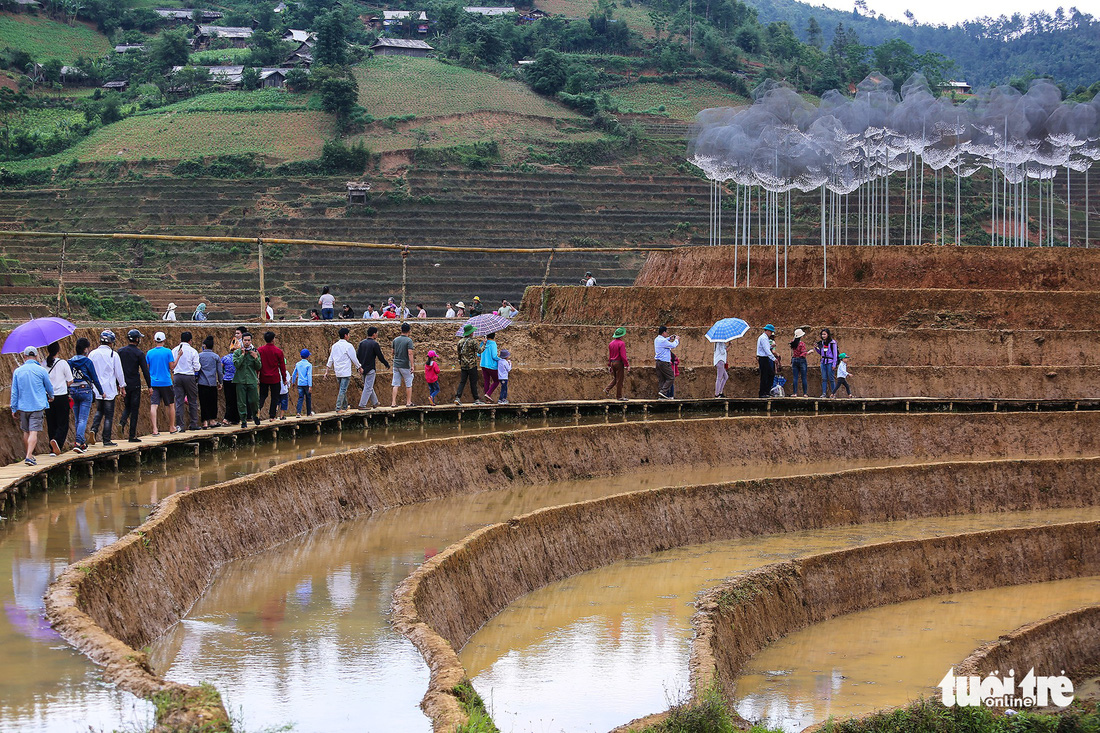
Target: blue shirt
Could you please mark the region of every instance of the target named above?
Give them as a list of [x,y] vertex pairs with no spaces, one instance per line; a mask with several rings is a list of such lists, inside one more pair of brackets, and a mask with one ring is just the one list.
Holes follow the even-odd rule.
[[487,340],[484,350],[481,355],[480,366],[492,370],[498,369],[498,346],[495,340]]
[[163,345],[150,350],[146,355],[150,373],[151,387],[172,387],[172,378],[170,364],[173,360],[172,351]]
[[655,360],[663,362],[672,362],[671,350],[677,347],[679,342],[678,338],[671,340],[662,335],[656,338],[654,343],[655,355]]
[[307,359],[301,359],[295,366],[291,374],[291,378],[297,381],[293,382],[298,386],[313,386],[313,366]]
[[227,382],[231,382],[235,374],[236,368],[233,362],[232,353],[228,353],[228,354],[220,358],[223,366],[223,381]]
[[49,400],[55,395],[47,370],[33,359],[26,362],[14,371],[11,389],[11,411],[33,412],[47,409]]

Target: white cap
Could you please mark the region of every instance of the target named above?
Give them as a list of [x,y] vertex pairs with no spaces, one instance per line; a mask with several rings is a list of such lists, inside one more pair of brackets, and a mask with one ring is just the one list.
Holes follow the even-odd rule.
[[164,332],[157,331],[154,336],[154,341],[158,342],[162,342],[166,341],[166,336]]
[[170,302],[168,306],[168,310],[173,310],[177,308],[176,304]]
[[38,357],[38,352],[35,346],[27,346],[23,351],[23,356],[31,356]]

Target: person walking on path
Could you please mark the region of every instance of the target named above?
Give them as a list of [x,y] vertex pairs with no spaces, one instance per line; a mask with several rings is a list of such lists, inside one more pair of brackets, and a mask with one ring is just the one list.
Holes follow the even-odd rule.
[[584,277],[581,282],[587,287],[591,287],[596,285],[596,282],[591,272],[586,272]]
[[807,377],[808,373],[807,358],[808,349],[803,339],[805,331],[800,328],[794,331],[794,339],[789,344],[791,349],[792,385],[793,396],[799,396],[799,382],[801,379],[803,397],[808,397],[808,388]]
[[295,366],[290,376],[291,383],[297,387],[298,397],[296,411],[296,417],[302,417],[303,398],[304,399],[307,417],[313,415],[312,404],[313,366],[309,359],[311,352],[307,349],[302,349],[300,353],[300,360]]
[[477,388],[479,356],[482,347],[474,338],[475,327],[471,324],[466,324],[457,346],[458,363],[460,370],[460,374],[458,386],[454,400],[455,404],[461,404],[461,396],[466,384],[468,383],[476,406],[484,403],[478,398]]
[[260,426],[260,420],[258,416],[258,390],[260,363],[260,358],[252,342],[251,334],[246,331],[242,333],[242,346],[233,352],[233,361],[235,369],[233,380],[237,394],[237,406],[241,429],[247,427],[247,421],[250,417],[256,426]]
[[145,354],[150,374],[150,413],[152,436],[159,436],[158,406],[162,404],[167,408],[170,434],[178,431],[175,425],[175,399],[172,381],[172,372],[175,362],[172,351],[165,346],[166,335],[159,331],[154,334],[155,347]]
[[275,420],[278,406],[281,387],[287,376],[287,370],[284,352],[274,344],[276,334],[270,330],[263,334],[264,344],[257,349],[261,360],[261,366],[259,376],[259,404],[261,411],[269,395],[271,399],[268,411],[268,420]]
[[346,327],[341,327],[338,332],[339,338],[331,348],[323,377],[327,378],[330,367],[334,370],[339,385],[336,403],[336,412],[341,413],[347,410],[348,404],[346,395],[353,368],[360,368],[361,366],[354,349],[348,341],[350,330]]
[[[222,380],[222,391],[225,403],[225,410],[221,425],[225,426],[238,423],[240,421],[237,404],[237,391],[233,381],[236,370],[233,361],[233,353],[235,349],[232,345],[226,355],[220,357]],[[235,340],[239,340],[240,329]]]
[[411,330],[410,324],[406,322],[401,324],[401,334],[393,341],[393,371],[391,407],[396,407],[399,387],[403,382],[405,388],[407,408],[413,406],[412,391],[415,345],[409,334]]
[[332,320],[334,316],[335,302],[335,297],[330,293],[330,289],[327,285],[323,287],[321,295],[317,301],[321,308],[321,320]]
[[433,349],[427,352],[424,370],[425,381],[429,390],[429,401],[432,406],[437,406],[436,398],[440,390],[439,383],[441,368],[437,359],[437,354]]
[[670,390],[674,387],[675,376],[672,364],[672,349],[678,348],[679,342],[678,337],[669,338],[667,326],[661,325],[658,330],[658,334],[654,342],[656,368],[659,382],[657,395],[658,399],[672,399]]
[[200,322],[209,320],[206,314],[207,305],[203,302],[200,302],[197,306],[192,318],[193,321]]
[[380,361],[387,369],[391,367],[385,358],[381,348],[375,338],[378,331],[378,327],[370,326],[367,331],[367,337],[359,343],[356,353],[357,359],[360,365],[359,369],[363,379],[363,391],[357,407],[361,410],[379,406],[379,400],[374,388],[377,374],[376,369],[376,362]]
[[468,309],[470,317],[481,315],[482,311],[482,306],[479,295],[474,297]]
[[852,396],[852,391],[848,383],[847,378],[849,374],[848,370],[847,361],[848,355],[842,352],[838,356],[838,360],[836,380],[836,388],[834,389],[833,396],[837,394],[842,386],[846,389],[848,398]]
[[125,393],[125,380],[120,358],[113,348],[116,338],[115,334],[109,329],[101,332],[99,347],[94,350],[89,357],[95,366],[103,390],[95,394],[97,411],[91,427],[93,444],[97,441],[101,423],[103,427],[103,445],[108,447],[116,445],[111,439],[114,419],[115,401],[120,392]]
[[37,446],[38,432],[42,430],[45,411],[54,399],[54,393],[49,373],[38,361],[39,355],[36,347],[28,346],[23,351],[24,363],[13,372],[11,390],[11,410],[23,433],[23,445],[25,452],[24,462],[31,466],[38,465],[34,455]]
[[500,352],[498,363],[498,376],[501,389],[500,395],[499,404],[508,404],[508,388],[512,366],[510,358],[511,354],[509,350],[505,349]]
[[201,370],[198,353],[191,344],[192,332],[186,331],[180,334],[180,343],[173,351],[173,386],[175,402],[175,412],[177,432],[184,432],[189,429],[198,429],[199,423],[198,384],[196,375]]
[[175,303],[170,302],[165,312],[162,317],[163,321],[175,322],[177,319],[175,311],[176,311],[177,307]]
[[201,428],[205,429],[217,426],[218,393],[221,388],[223,379],[223,367],[220,357],[214,350],[214,339],[212,335],[208,335],[203,339],[202,350],[198,355],[199,363],[199,371],[197,375],[197,383],[200,411]]
[[75,418],[74,452],[83,453],[87,450],[85,435],[91,407],[94,400],[94,390],[103,391],[94,365],[88,355],[91,344],[87,338],[77,338],[74,357],[68,361],[73,377],[70,390]]
[[446,305],[446,309],[444,318],[448,319],[452,319],[456,317],[456,312],[454,308],[449,301]]
[[815,352],[821,357],[820,366],[822,385],[822,398],[833,396],[836,390],[835,373],[838,351],[837,342],[832,338],[830,330],[826,328],[821,330],[821,337],[814,347]]
[[127,334],[128,344],[117,351],[123,368],[126,388],[124,398],[124,410],[119,422],[120,435],[129,422],[129,443],[141,442],[137,437],[138,416],[140,412],[142,389],[142,377],[146,386],[151,386],[150,373],[146,355],[138,345],[143,335],[137,328],[129,330]]
[[770,396],[775,376],[775,366],[776,356],[771,344],[771,340],[776,328],[771,324],[767,324],[758,339],[756,353],[758,361],[760,380],[758,397],[765,398]]
[[724,398],[724,388],[728,380],[728,371],[727,354],[728,342],[715,342],[713,352],[713,364],[716,369],[715,398]]
[[267,321],[273,321],[275,318],[273,307],[271,305],[271,299],[269,296],[265,296],[265,308],[264,319]]
[[492,394],[499,385],[498,364],[498,346],[495,339],[495,333],[490,333],[486,338],[481,347],[480,365],[482,372],[484,400],[492,403]]
[[604,390],[605,394],[610,397],[611,389],[615,389],[615,400],[624,400],[622,394],[625,381],[625,374],[629,369],[629,363],[626,352],[626,347],[624,339],[626,332],[625,327],[619,327],[615,331],[608,347],[608,370],[611,377],[611,382]]
[[51,457],[59,455],[67,439],[71,409],[69,397],[69,389],[73,382],[73,373],[67,361],[58,358],[60,343],[54,342],[48,345],[45,366],[49,376],[55,400],[50,402],[45,414]]

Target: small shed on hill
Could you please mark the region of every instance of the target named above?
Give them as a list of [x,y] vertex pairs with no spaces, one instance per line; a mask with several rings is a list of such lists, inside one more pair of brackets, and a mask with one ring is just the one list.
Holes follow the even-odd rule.
[[128,87],[128,81],[124,80],[117,80],[115,81],[109,81],[103,84],[102,89],[122,91]]
[[465,13],[478,14],[488,17],[495,17],[515,13],[516,9],[513,7],[473,6],[464,6]]
[[41,3],[37,0],[13,0],[14,8],[17,11],[35,12],[41,8]]
[[436,50],[424,41],[386,38],[379,38],[370,49],[378,56],[397,55],[419,57],[426,57]]
[[347,203],[352,204],[366,204],[368,200],[368,194],[371,187],[371,183],[346,181],[347,199]]
[[165,8],[158,8],[153,11],[162,19],[178,23],[187,23],[191,22],[196,12],[200,12],[202,21],[212,21],[217,20],[223,17],[223,13],[217,11],[205,10],[197,11],[192,8],[183,8],[179,9]]
[[200,50],[208,48],[215,39],[228,39],[231,48],[247,48],[253,34],[253,29],[249,27],[227,27],[201,24],[196,26],[192,44],[195,48]]

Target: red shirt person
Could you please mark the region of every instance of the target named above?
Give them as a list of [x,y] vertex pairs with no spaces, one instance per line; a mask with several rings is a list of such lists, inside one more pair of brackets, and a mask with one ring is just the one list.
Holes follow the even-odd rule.
[[267,330],[264,334],[264,345],[260,346],[257,352],[260,357],[261,363],[259,374],[260,407],[261,409],[269,393],[271,397],[271,402],[269,408],[269,419],[274,420],[281,397],[281,385],[287,378],[286,360],[283,351],[278,347],[274,345],[275,333]]
[[616,400],[623,400],[622,391],[625,379],[625,371],[629,369],[629,362],[627,358],[625,343],[623,339],[626,333],[625,328],[619,327],[614,333],[609,345],[608,368],[612,378],[611,382],[604,390],[609,397],[612,388],[616,389]]

